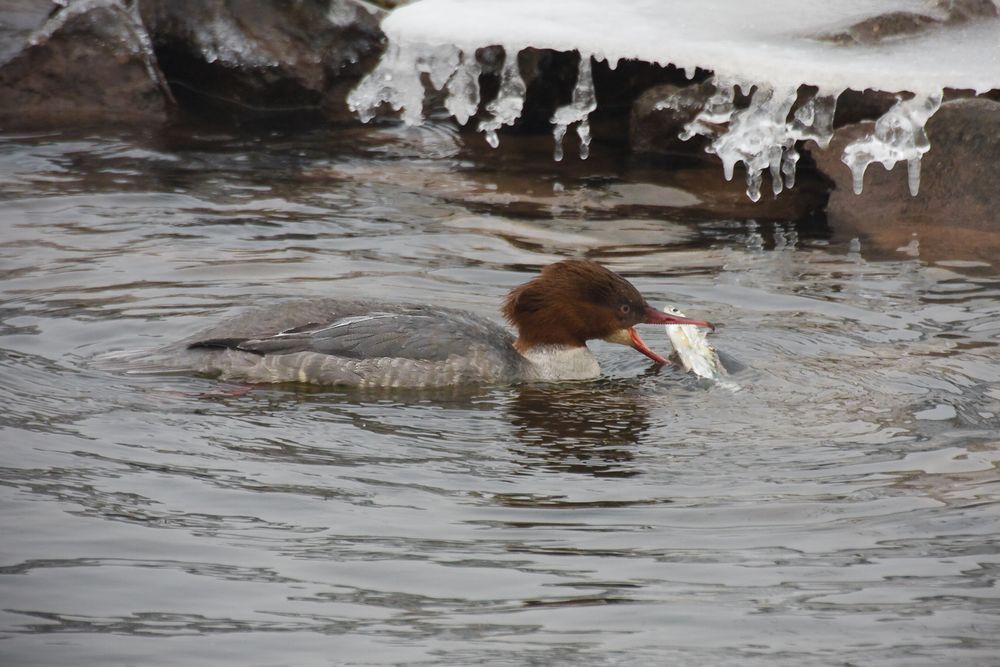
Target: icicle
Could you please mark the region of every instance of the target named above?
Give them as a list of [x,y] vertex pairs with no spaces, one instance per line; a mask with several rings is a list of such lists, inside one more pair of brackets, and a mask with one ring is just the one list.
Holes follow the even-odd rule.
[[[711,138],[712,142],[706,150],[719,156],[722,162],[726,180],[732,180],[737,162],[743,162],[747,171],[747,195],[754,201],[759,201],[763,170],[769,170],[774,195],[794,186],[797,163],[800,156],[794,145],[797,141],[811,139],[823,146],[828,144],[833,133],[832,124],[837,92],[823,89],[805,101],[789,121],[789,113],[798,96],[797,87],[785,86],[777,89],[761,85],[755,87],[747,82],[714,80],[716,91],[706,102],[703,109],[684,129],[679,138],[686,140],[697,134]],[[734,105],[735,89],[737,85],[744,91],[753,89],[753,96],[747,109],[736,110]],[[671,107],[671,99],[660,103],[656,108]]]
[[734,99],[735,93],[733,84],[719,79],[713,79],[716,90],[706,102],[704,108],[692,121],[685,125],[683,131],[679,134],[679,138],[686,141],[696,135],[709,136],[715,136],[717,130],[716,126],[729,122],[734,112]]
[[788,130],[787,119],[791,108],[797,97],[797,89],[790,86],[776,89],[759,86],[753,94],[749,107],[733,114],[728,130],[712,142],[711,149],[722,159],[727,180],[731,179],[735,162],[743,162],[747,172],[747,195],[753,201],[759,201],[763,170],[769,169],[772,176],[772,187],[776,195],[784,188],[781,173],[783,150],[793,147],[794,139]]
[[[763,178],[762,171],[748,169],[746,178],[747,186],[746,194],[752,201],[757,202],[761,196],[760,191]],[[729,170],[731,180],[732,170],[732,165]]]
[[591,137],[589,122],[585,120],[578,125],[576,129],[580,142],[579,148],[580,160],[586,160],[589,156],[589,148]]
[[408,44],[402,47],[391,43],[376,67],[348,96],[348,107],[357,113],[364,123],[372,119],[377,108],[383,103],[388,103],[394,110],[402,111],[402,120],[408,125],[419,125],[423,120],[424,87],[420,76],[425,73],[434,87],[442,90],[459,65],[459,52],[456,47],[449,45],[434,47],[417,44]]
[[796,168],[800,155],[794,146],[786,150],[781,162],[781,171],[784,178],[784,187],[790,189],[794,187],[796,175]]
[[478,129],[485,133],[487,142],[491,147],[496,148],[499,144],[497,131],[501,126],[513,124],[519,117],[523,107],[526,87],[519,69],[517,54],[515,50],[507,48],[505,52],[505,60],[501,74],[500,87],[496,98],[487,105],[487,110],[492,116],[480,122]]
[[892,108],[876,121],[874,132],[846,147],[841,159],[852,171],[855,194],[862,194],[864,174],[869,164],[880,161],[886,169],[891,169],[897,162],[906,160],[908,169],[908,184],[911,195],[916,196],[919,190],[921,156],[931,147],[924,128],[927,121],[940,107],[943,96],[939,93],[920,96],[907,100],[899,100]]
[[908,180],[908,186],[911,196],[916,196],[919,191],[920,179],[921,161],[920,157],[917,157],[907,160]]
[[480,98],[479,78],[482,69],[476,58],[474,53],[462,53],[460,59],[461,61],[448,84],[448,95],[445,101],[445,106],[448,111],[461,125],[465,125],[478,109]]
[[833,122],[837,99],[841,91],[825,90],[821,89],[815,95],[811,97],[796,111],[790,124],[789,130],[794,136],[796,140],[813,140],[822,148],[826,148],[833,136]]
[[383,103],[387,103],[394,109],[422,107],[423,90],[410,53],[391,43],[376,67],[348,96],[348,107],[358,114],[362,122],[368,122],[373,118],[378,107]]
[[586,159],[589,155],[590,131],[588,119],[589,115],[596,107],[596,101],[592,74],[591,59],[589,55],[581,54],[579,63],[577,80],[572,95],[572,103],[556,109],[550,121],[554,124],[553,133],[555,141],[554,157],[555,161],[561,161],[563,156],[562,140],[569,126],[573,123],[579,123],[576,130],[580,140],[580,159]]
[[772,145],[768,151],[768,167],[771,177],[773,194],[776,196],[782,192],[784,185],[784,181],[782,171],[785,166],[785,161],[783,158],[784,146],[780,145]]
[[445,45],[438,47],[429,47],[419,52],[416,66],[417,72],[425,72],[434,88],[442,91],[459,66],[461,53],[458,48],[450,45]]
[[367,75],[349,95],[347,99],[349,108],[358,114],[362,122],[368,122],[374,117],[376,109],[383,103],[388,103],[395,106],[398,95],[397,81],[402,73],[402,63],[399,46],[391,43],[373,71]]
[[557,125],[553,127],[554,146],[553,159],[558,162],[563,160],[564,155],[562,141],[567,130],[567,125]]

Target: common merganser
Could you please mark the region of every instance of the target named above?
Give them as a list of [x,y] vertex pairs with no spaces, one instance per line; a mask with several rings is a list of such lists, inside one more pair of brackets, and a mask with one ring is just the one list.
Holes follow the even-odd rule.
[[585,343],[593,338],[630,346],[661,365],[669,362],[648,348],[633,327],[638,324],[689,324],[712,328],[710,323],[669,314],[653,309],[630,282],[593,261],[567,260],[546,266],[539,275],[508,293],[501,313],[517,331],[517,337],[490,320],[458,310],[417,305],[326,299],[293,302],[248,312],[206,332],[187,343],[197,371],[226,379],[255,383],[298,382],[325,385],[373,387],[437,387],[468,383],[506,383],[591,379],[601,374],[598,362]]

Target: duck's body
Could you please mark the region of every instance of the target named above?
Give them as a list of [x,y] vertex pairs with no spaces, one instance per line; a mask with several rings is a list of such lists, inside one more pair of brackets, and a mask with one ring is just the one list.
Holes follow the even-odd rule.
[[[518,328],[518,338],[492,321],[464,311],[419,305],[328,299],[292,302],[247,312],[185,343],[195,371],[252,383],[302,382],[311,384],[372,387],[434,387],[474,383],[508,384],[521,382],[588,379],[599,376],[599,364],[585,343],[595,337],[632,346],[661,364],[666,362],[644,345],[632,327],[636,323],[677,323],[678,319],[650,308],[630,283],[593,262],[569,261],[547,266],[540,276],[510,292],[503,310],[508,320]],[[680,323],[707,324],[683,319]]]
[[475,382],[513,383],[530,377],[532,367],[513,347],[515,338],[500,325],[467,312],[418,305],[346,300],[322,299],[280,304],[273,308],[255,310],[203,334],[189,348],[199,362],[199,371],[254,383],[303,382],[314,384],[362,386],[442,386]]

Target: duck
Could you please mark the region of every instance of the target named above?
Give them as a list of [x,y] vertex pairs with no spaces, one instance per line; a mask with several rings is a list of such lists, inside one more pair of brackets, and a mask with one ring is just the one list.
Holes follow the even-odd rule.
[[594,339],[629,346],[661,366],[670,362],[649,348],[634,328],[641,324],[685,324],[714,329],[712,323],[666,313],[652,307],[629,281],[595,261],[572,259],[549,264],[530,280],[509,291],[500,310],[514,333],[494,321],[466,311],[417,303],[388,303],[370,300],[319,298],[287,302],[245,312],[183,343],[197,373],[250,384],[283,383],[361,387],[426,388],[468,384],[508,384],[589,380],[601,374],[599,362],[586,343]]

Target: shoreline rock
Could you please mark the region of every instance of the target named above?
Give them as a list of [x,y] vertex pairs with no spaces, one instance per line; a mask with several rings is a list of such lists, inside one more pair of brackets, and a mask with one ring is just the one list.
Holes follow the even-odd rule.
[[[173,97],[157,65],[144,27],[136,14],[115,0],[103,2],[78,3],[56,12],[26,38],[22,24],[22,44],[7,52],[12,54],[0,67],[0,125],[3,129],[80,125],[111,122],[160,123],[166,120],[173,105]],[[21,2],[22,19],[31,16],[29,3]],[[34,3],[36,11],[53,3]]]
[[921,160],[921,181],[918,196],[910,196],[905,165],[898,165],[891,172],[872,164],[865,173],[863,194],[854,195],[851,171],[839,159],[847,143],[870,132],[874,125],[871,121],[847,126],[838,131],[828,149],[812,152],[818,169],[834,183],[827,206],[828,223],[841,235],[865,237],[884,249],[892,250],[907,246],[914,239],[922,240],[923,256],[932,259],[937,256],[946,257],[950,246],[974,247],[983,260],[995,263],[1000,255],[1000,221],[996,218],[1000,207],[1000,190],[996,185],[995,173],[1000,152],[1000,103],[986,98],[970,98],[945,102],[926,125],[931,147]]
[[357,0],[304,0],[294,3],[260,2],[256,0],[143,0],[140,4],[141,15],[148,28],[158,60],[184,109],[209,115],[219,111],[234,116],[279,116],[304,112],[317,114],[329,122],[352,120],[345,99],[350,89],[374,64],[384,47],[384,37],[378,25],[385,11]]

